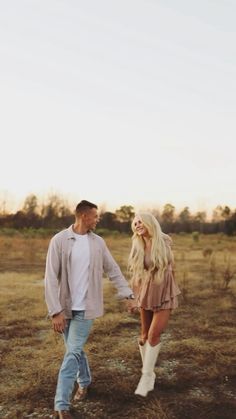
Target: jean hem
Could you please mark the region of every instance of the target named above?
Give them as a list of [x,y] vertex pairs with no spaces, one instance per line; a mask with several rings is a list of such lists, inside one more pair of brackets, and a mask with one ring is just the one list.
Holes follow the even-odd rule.
[[83,388],[86,387],[90,386],[91,385],[91,381],[89,382],[81,382],[77,381],[77,385],[78,385]]
[[66,405],[67,406],[63,405],[65,406],[62,405],[58,406],[59,405],[55,405],[54,408],[54,409],[56,412],[59,411],[68,411],[70,410],[70,406]]

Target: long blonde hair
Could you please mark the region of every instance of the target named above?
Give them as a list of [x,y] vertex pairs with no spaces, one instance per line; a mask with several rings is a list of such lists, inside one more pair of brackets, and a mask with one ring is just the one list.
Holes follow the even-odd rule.
[[[151,240],[151,266],[150,270],[156,283],[160,284],[164,277],[164,273],[168,265],[173,263],[174,260],[171,248],[172,239],[166,234],[162,232],[160,225],[156,218],[150,212],[141,212],[135,215],[138,216],[149,233]],[[131,273],[131,285],[134,286],[143,281],[145,268],[144,267],[144,260],[145,250],[143,238],[137,234],[134,224],[134,218],[131,225],[133,233],[132,240],[132,245],[128,261],[128,268]]]

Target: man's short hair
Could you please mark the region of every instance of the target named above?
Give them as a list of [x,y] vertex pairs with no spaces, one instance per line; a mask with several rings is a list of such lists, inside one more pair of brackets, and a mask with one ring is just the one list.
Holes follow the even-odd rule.
[[86,200],[83,200],[79,202],[76,207],[76,214],[81,214],[88,211],[88,210],[93,209],[93,208],[98,209],[97,205]]

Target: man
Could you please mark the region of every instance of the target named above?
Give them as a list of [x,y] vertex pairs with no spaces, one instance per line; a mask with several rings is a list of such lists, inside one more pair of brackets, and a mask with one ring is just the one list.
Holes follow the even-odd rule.
[[94,319],[103,315],[103,298],[102,281],[103,271],[107,274],[118,290],[117,298],[133,298],[133,294],[121,272],[120,268],[114,260],[107,247],[104,240],[93,232],[99,219],[97,205],[83,199],[76,207],[74,224],[68,228],[58,233],[51,239],[47,254],[45,278],[45,298],[54,331],[58,332],[63,334],[66,350],[59,373],[55,398],[55,411],[54,418],[72,418],[69,411],[71,397],[76,379],[79,386],[75,397],[78,401],[85,397],[87,389],[91,382],[91,376],[87,357],[83,349],[88,337]]

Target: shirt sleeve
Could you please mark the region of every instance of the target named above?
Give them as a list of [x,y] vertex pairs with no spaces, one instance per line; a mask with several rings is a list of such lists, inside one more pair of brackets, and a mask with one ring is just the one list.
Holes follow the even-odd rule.
[[55,238],[55,237],[51,239],[47,253],[46,264],[44,283],[45,285],[45,298],[48,309],[49,316],[51,316],[62,311],[62,308],[59,299],[59,284],[58,282],[61,264],[60,259],[61,261],[58,243]]
[[117,298],[121,299],[126,298],[132,294],[134,294],[132,290],[129,286],[128,282],[124,277],[119,266],[118,265],[111,254],[106,245],[104,246],[103,261],[103,266],[104,272],[108,275],[109,279],[113,282],[118,291],[117,296]]

